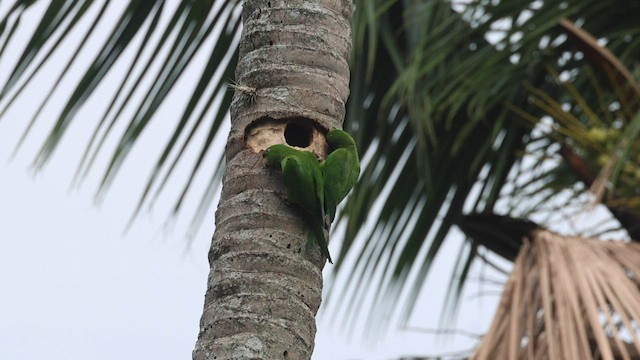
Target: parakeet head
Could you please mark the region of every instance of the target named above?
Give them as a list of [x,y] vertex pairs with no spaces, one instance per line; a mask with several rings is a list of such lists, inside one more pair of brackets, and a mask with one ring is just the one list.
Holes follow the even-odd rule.
[[338,129],[334,129],[327,133],[326,138],[327,142],[332,149],[340,148],[344,148],[355,147],[356,145],[354,140],[348,133]]

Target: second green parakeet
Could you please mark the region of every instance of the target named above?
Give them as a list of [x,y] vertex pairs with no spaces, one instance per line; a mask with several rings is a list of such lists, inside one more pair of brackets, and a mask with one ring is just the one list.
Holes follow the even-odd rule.
[[324,192],[323,179],[319,161],[313,153],[306,151],[298,150],[283,144],[276,144],[267,149],[264,155],[268,166],[281,168],[286,196],[290,203],[298,205],[304,212],[304,217],[323,255],[332,263],[328,248],[328,241],[324,234],[325,215]]
[[324,209],[330,220],[332,222],[335,217],[337,206],[346,196],[356,183],[360,172],[360,165],[355,141],[348,133],[338,129],[327,132],[326,139],[331,151],[324,162],[320,164],[324,185]]

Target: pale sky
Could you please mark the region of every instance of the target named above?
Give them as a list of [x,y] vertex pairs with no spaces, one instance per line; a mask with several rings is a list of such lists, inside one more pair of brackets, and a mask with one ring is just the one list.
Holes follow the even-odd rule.
[[[68,50],[57,54],[43,73],[0,121],[0,359],[94,359],[189,359],[196,339],[208,272],[207,253],[213,231],[214,208],[209,209],[208,218],[186,254],[184,234],[191,212],[186,213],[171,229],[163,228],[166,211],[172,204],[172,198],[160,198],[153,212],[144,214],[125,237],[123,231],[161,146],[173,128],[174,121],[157,121],[145,133],[127,161],[101,206],[94,205],[93,194],[111,150],[106,151],[98,159],[97,170],[80,187],[70,190],[71,180],[88,137],[112,92],[108,81],[79,113],[78,119],[44,171],[34,174],[30,165],[42,141],[83,67],[79,67],[52,100],[23,148],[9,161],[17,140],[75,45],[69,41]],[[367,341],[361,337],[362,323],[351,337],[333,322],[330,312],[321,310],[314,360],[391,359],[406,355],[434,355],[470,349],[474,341],[462,336],[451,337],[447,342],[427,334],[391,328],[385,338]],[[458,239],[447,244],[435,264],[410,325],[432,329],[437,328],[445,290],[451,278],[451,267],[462,240]],[[497,287],[482,287],[472,280],[465,294],[457,328],[479,333],[487,328],[498,299]],[[41,3],[22,18],[22,29],[0,63],[0,85],[4,82],[31,31],[44,8]],[[174,92],[160,113],[163,118],[175,119],[181,114],[186,94]],[[200,56],[178,86],[192,87],[206,58]],[[86,65],[102,42],[98,37],[89,45],[82,64]],[[190,168],[184,165],[170,184],[180,187]],[[116,18],[120,9],[116,3],[104,18]],[[114,85],[126,69],[120,65],[113,73]],[[208,180],[208,173],[196,179],[196,186],[205,187]],[[187,209],[197,206],[197,198],[187,198]],[[212,170],[216,154],[212,154],[205,169]],[[1,17],[9,4],[0,5]],[[116,145],[113,138],[106,146],[110,149]],[[195,149],[187,155],[192,159],[197,155]],[[330,272],[331,265],[326,265],[325,276]],[[106,36],[107,27],[97,34]],[[337,244],[333,242],[332,251],[337,252]]]

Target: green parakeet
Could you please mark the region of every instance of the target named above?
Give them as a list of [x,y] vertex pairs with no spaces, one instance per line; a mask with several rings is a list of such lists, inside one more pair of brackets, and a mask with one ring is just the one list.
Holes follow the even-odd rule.
[[330,220],[332,222],[335,217],[337,206],[346,196],[356,183],[360,172],[360,165],[357,151],[355,141],[348,133],[338,129],[327,132],[326,139],[331,151],[324,162],[320,164],[324,185],[324,209]]
[[323,255],[332,263],[328,248],[328,241],[324,235],[325,213],[323,179],[319,161],[312,152],[298,150],[283,144],[276,144],[267,149],[264,155],[268,166],[281,168],[286,196],[290,203],[298,205],[304,212],[304,217],[317,243],[320,247]]

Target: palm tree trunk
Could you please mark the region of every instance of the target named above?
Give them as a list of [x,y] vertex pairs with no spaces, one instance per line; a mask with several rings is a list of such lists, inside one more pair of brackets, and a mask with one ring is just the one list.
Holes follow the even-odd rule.
[[284,201],[281,174],[264,166],[261,151],[276,143],[287,143],[312,150],[320,157],[326,156],[325,131],[342,125],[344,117],[349,77],[348,60],[351,50],[350,22],[353,6],[351,0],[246,0],[243,9],[243,30],[236,73],[236,90],[231,109],[231,128],[226,150],[227,168],[223,183],[222,194],[216,216],[216,227],[209,256],[211,267],[198,339],[193,354],[193,359],[310,359],[313,349],[316,329],[315,318],[321,300],[323,259],[317,246],[308,246],[306,226],[299,212]]

